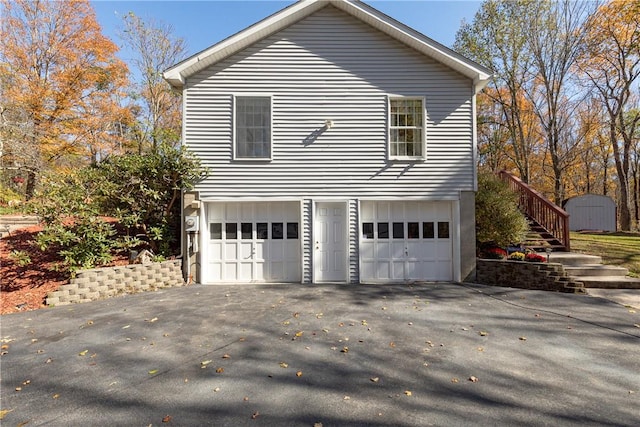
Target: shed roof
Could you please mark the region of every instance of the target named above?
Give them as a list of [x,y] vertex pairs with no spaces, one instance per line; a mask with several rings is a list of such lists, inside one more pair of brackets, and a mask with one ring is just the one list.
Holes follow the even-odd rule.
[[166,70],[162,76],[176,89],[182,89],[187,78],[204,69],[305,18],[328,5],[332,5],[421,53],[438,61],[472,80],[477,94],[491,79],[491,71],[441,44],[364,3],[356,0],[301,0],[206,49],[188,58]]

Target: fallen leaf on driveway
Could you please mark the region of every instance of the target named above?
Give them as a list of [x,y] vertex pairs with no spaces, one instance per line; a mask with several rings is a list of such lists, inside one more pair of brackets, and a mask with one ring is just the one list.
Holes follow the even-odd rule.
[[405,389],[404,394],[408,396],[412,396],[412,392],[408,390],[406,390]]
[[85,356],[88,352],[88,350],[83,350],[85,351],[81,351],[79,354],[79,356]]
[[3,409],[4,410],[0,410],[0,420],[2,420],[9,412],[13,411],[13,409],[9,410]]
[[285,362],[280,362],[279,365],[282,368],[288,368],[288,364]]
[[254,419],[258,418],[259,414],[260,416],[259,412],[256,411],[256,412],[252,414],[251,418]]
[[484,331],[480,331],[479,334],[481,336],[487,336],[488,334],[488,332]]
[[57,399],[61,396],[60,395],[56,393],[56,395],[55,393],[52,397],[53,399]]
[[201,368],[205,368],[206,366],[212,362],[212,360],[206,360],[201,362]]
[[221,357],[224,359],[227,359],[231,357],[229,354],[225,354]]
[[122,327],[122,329],[126,329],[130,328],[130,325],[126,325]]
[[170,415],[166,415],[166,416],[162,418],[162,422],[165,423],[171,422],[172,418]]
[[520,339],[518,340],[525,341],[528,339],[526,337],[522,336],[518,338]]
[[457,378],[452,378],[451,381],[453,383],[458,383],[459,381],[459,379]]
[[469,379],[469,381],[474,382],[474,383],[479,381],[479,379],[478,378],[474,376],[470,376]]
[[224,372],[224,368],[220,367],[216,369],[215,372],[218,373],[222,373]]
[[372,380],[370,381],[377,383],[379,381],[379,377],[374,377],[369,379]]
[[301,377],[303,375],[302,372],[303,371],[297,371],[296,374],[297,377]]

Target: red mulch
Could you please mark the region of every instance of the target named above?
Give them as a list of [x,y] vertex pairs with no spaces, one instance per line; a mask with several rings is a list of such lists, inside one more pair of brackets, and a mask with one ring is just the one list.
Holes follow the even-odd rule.
[[[48,293],[57,290],[60,286],[69,282],[69,274],[65,269],[59,256],[52,251],[46,252],[41,251],[32,243],[42,227],[38,225],[14,231],[10,235],[0,239],[0,314],[39,309],[45,307],[45,301]],[[23,251],[29,255],[31,263],[23,267],[19,266],[17,262],[8,256],[14,250]],[[120,265],[129,263],[125,255],[114,257],[114,262],[109,265]]]

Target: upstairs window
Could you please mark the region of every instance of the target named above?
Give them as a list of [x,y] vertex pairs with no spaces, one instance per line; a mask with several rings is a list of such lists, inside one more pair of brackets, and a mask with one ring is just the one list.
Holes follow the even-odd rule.
[[423,98],[389,98],[389,151],[390,159],[397,160],[419,160],[424,159],[425,155],[425,104]]
[[235,159],[263,160],[271,158],[271,98],[258,96],[239,96],[235,98],[235,127],[234,131],[235,141]]

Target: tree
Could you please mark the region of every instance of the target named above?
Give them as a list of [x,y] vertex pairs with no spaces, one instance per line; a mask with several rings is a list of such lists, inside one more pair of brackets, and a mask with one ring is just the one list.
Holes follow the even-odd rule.
[[529,183],[531,153],[536,142],[533,133],[527,129],[530,124],[525,117],[527,110],[523,97],[525,87],[531,79],[530,70],[532,58],[527,48],[527,40],[525,32],[528,23],[523,12],[533,4],[530,0],[505,1],[495,0],[488,0],[483,3],[471,24],[463,24],[456,34],[455,49],[466,56],[491,69],[494,73],[494,80],[483,92],[482,96],[486,96],[500,108],[500,115],[496,120],[503,124],[507,133],[512,159],[523,181]]
[[583,34],[582,27],[585,17],[589,15],[591,3],[571,0],[541,1],[534,3],[532,7],[524,8],[524,15],[528,24],[526,37],[528,50],[531,54],[533,69],[535,73],[534,84],[525,88],[540,124],[550,158],[554,179],[553,195],[555,203],[559,205],[564,198],[563,177],[564,172],[571,164],[571,160],[579,145],[579,140],[571,130],[573,113],[579,102],[575,102],[576,92],[576,85],[570,85],[571,72],[581,47]]
[[630,167],[633,136],[640,123],[640,114],[628,119],[627,112],[637,107],[637,96],[634,96],[633,86],[640,78],[640,3],[633,1],[621,1],[615,0],[602,5],[588,21],[586,27],[585,42],[579,60],[580,70],[586,75],[605,107],[608,117],[609,137],[618,178],[619,194],[618,211],[621,230],[630,231],[632,225],[630,203]]
[[[87,0],[70,0],[53,2],[36,0],[2,0],[3,18],[0,22],[0,39],[2,39],[0,77],[2,84],[1,100],[3,115],[9,122],[4,129],[10,129],[11,137],[8,142],[14,145],[12,152],[16,156],[23,152],[27,155],[12,159],[14,163],[27,171],[26,195],[29,199],[33,194],[42,169],[53,167],[71,159],[85,159],[90,156],[92,143],[107,146],[114,143],[118,135],[109,131],[110,127],[127,115],[126,109],[119,104],[119,95],[126,84],[127,67],[115,57],[117,46],[102,34],[93,10]],[[86,138],[89,130],[95,135],[93,140]]]
[[171,26],[151,21],[146,22],[131,12],[124,17],[124,27],[120,34],[121,39],[134,55],[130,62],[136,70],[137,80],[135,88],[134,99],[138,100],[138,120],[137,127],[131,131],[131,138],[135,141],[137,152],[141,153],[147,149],[156,150],[163,143],[175,144],[180,141],[181,117],[181,102],[180,95],[173,91],[162,76],[162,72],[185,57],[186,48],[184,40],[173,36],[173,30]]

